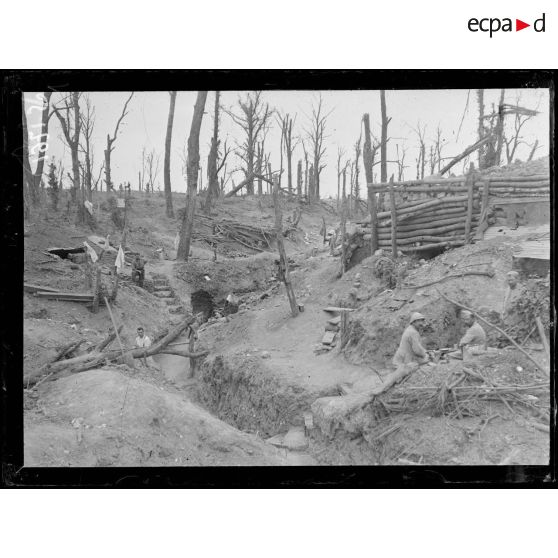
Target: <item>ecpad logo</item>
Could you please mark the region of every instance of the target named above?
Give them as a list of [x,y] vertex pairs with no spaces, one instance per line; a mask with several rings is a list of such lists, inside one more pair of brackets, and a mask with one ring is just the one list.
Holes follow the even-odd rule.
[[[476,18],[471,18],[468,22],[468,29],[472,32],[488,32],[491,39],[493,34],[500,31],[505,32],[510,32],[514,31],[512,23],[512,18],[484,18],[480,19]],[[532,26],[535,32],[545,32],[545,13],[543,13],[541,17],[535,20]],[[520,31],[532,25],[516,18],[515,21],[515,31]]]

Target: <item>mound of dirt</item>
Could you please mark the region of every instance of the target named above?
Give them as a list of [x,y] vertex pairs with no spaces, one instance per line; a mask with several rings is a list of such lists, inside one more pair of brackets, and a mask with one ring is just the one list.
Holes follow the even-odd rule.
[[80,373],[41,387],[37,409],[25,413],[25,466],[161,466],[284,465],[284,460],[276,449],[253,436],[241,432],[225,424],[177,394],[168,392],[152,384],[127,376],[116,368],[109,368]]

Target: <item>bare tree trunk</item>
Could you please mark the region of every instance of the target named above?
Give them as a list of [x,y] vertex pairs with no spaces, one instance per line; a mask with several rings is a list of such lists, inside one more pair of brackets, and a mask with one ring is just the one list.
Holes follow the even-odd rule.
[[[478,129],[478,140],[480,141],[484,136],[484,89],[477,89],[477,96],[479,108]],[[484,167],[484,154],[483,156],[484,149],[479,149],[478,156],[478,165],[481,171]]]
[[501,93],[498,108],[498,116],[497,123],[495,131],[497,140],[496,151],[496,159],[495,164],[500,166],[501,162],[501,156],[503,144],[504,126],[504,105],[505,89],[501,89]]
[[346,188],[346,164],[342,172],[342,201],[341,232],[341,263],[340,270],[338,276],[341,277],[345,273],[346,265],[346,231],[347,211]]
[[313,164],[310,164],[308,180],[308,197],[310,201],[314,199],[315,197],[315,175],[314,168]]
[[107,147],[104,151],[105,163],[105,178],[106,190],[108,193],[112,189],[111,174],[111,163],[110,152],[111,154],[110,147],[110,136],[111,135],[107,134]]
[[300,199],[302,196],[302,162],[303,161],[299,160],[297,166],[297,194]]
[[204,109],[208,91],[199,91],[195,105],[188,142],[187,186],[187,194],[186,207],[184,212],[177,255],[178,260],[188,261],[194,220],[197,184],[199,165],[199,138]]
[[210,211],[214,200],[219,196],[218,166],[219,140],[219,113],[220,91],[215,91],[214,114],[214,127],[210,150],[208,158],[208,189],[204,208],[207,213]]
[[24,214],[25,218],[29,218],[30,208],[30,198],[32,194],[32,183],[33,183],[31,170],[30,166],[28,144],[28,131],[24,97],[22,93],[22,121],[23,143],[23,154],[22,152],[23,164],[24,182],[23,186],[24,200]]
[[381,143],[380,147],[381,153],[381,182],[386,184],[387,180],[387,135],[388,121],[386,107],[385,94],[385,90],[380,90],[381,110]]
[[[263,142],[259,142],[257,146],[256,170],[257,175],[262,175],[263,151]],[[258,178],[258,195],[263,195],[263,182],[261,178]]]
[[[365,139],[363,149],[363,158],[365,170],[365,175],[367,184],[373,184],[373,167],[370,124],[369,114],[364,114],[363,118]],[[371,217],[371,251],[372,256],[378,248],[377,223],[375,217],[377,213],[376,204],[376,194],[372,191],[372,187],[369,185],[369,194],[368,198]]]
[[[43,92],[44,100],[41,121],[41,133],[40,140],[41,146],[47,144],[49,115],[49,103],[52,92]],[[41,151],[37,162],[37,166],[33,176],[33,199],[34,203],[38,202],[39,198],[38,194],[44,169],[44,162],[46,158],[45,153],[46,149]]]
[[176,91],[170,91],[170,103],[169,110],[165,143],[164,170],[164,187],[166,202],[166,216],[169,218],[174,218],[170,172],[170,159],[171,153],[172,133],[176,99],[177,93]]
[[299,315],[299,308],[295,298],[294,291],[290,279],[288,260],[283,241],[282,220],[282,212],[281,203],[279,195],[279,184],[276,176],[273,181],[273,196],[275,215],[275,230],[279,254],[280,257],[279,262],[281,279],[284,282],[291,309],[292,316],[295,317]]
[[[387,115],[385,96],[385,90],[380,90],[381,110],[381,136],[380,151],[381,159],[380,163],[381,171],[381,182],[383,183],[387,182],[387,130],[389,122]],[[380,206],[383,206],[384,198],[384,193],[379,193],[379,202]]]

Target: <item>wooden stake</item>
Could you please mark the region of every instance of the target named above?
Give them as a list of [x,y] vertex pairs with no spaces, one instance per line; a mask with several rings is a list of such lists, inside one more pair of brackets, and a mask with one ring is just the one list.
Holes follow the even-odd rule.
[[397,215],[395,201],[395,195],[393,183],[393,174],[390,179],[389,194],[390,199],[391,217],[391,236],[392,254],[393,258],[396,258],[398,254],[397,247]]
[[101,287],[101,269],[100,265],[96,265],[96,273],[94,291],[94,296],[92,310],[93,313],[97,313],[99,308],[99,302]]
[[[195,354],[196,336],[196,332],[192,324],[190,327],[189,336],[189,351],[191,354]],[[196,368],[196,358],[190,356],[189,365],[190,365],[189,378],[193,378],[195,376]]]
[[275,214],[275,221],[276,237],[279,254],[279,261],[280,271],[286,290],[290,305],[292,316],[295,317],[299,315],[299,308],[295,298],[294,291],[290,279],[288,264],[288,260],[285,249],[283,240],[282,221],[282,210],[279,195],[279,187],[278,178],[275,176],[273,180],[273,198]]
[[469,169],[466,180],[466,184],[468,188],[468,198],[467,213],[465,225],[465,236],[464,241],[467,245],[470,241],[470,237],[472,218],[473,206],[474,186],[474,182],[473,175],[474,167],[471,162]]
[[123,347],[119,333],[119,329],[116,324],[111,308],[110,304],[107,298],[105,297],[104,296],[105,303],[108,309],[109,313],[118,342],[122,353],[122,357],[124,358],[125,354],[124,347]]

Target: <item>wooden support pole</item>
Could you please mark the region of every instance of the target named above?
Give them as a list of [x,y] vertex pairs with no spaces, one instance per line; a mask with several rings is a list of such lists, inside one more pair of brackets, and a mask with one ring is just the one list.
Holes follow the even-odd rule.
[[398,254],[397,245],[397,215],[395,201],[395,195],[393,183],[393,174],[390,180],[389,195],[390,199],[391,217],[391,235],[392,257],[396,258]]
[[124,358],[125,351],[119,334],[119,329],[115,321],[110,304],[107,298],[105,297],[104,296],[105,303],[108,309],[109,313],[118,342],[122,353],[122,357]]
[[474,168],[473,163],[471,163],[469,169],[466,180],[466,184],[468,189],[468,197],[467,212],[465,226],[465,232],[464,241],[467,245],[470,241],[470,236],[472,220],[473,205],[474,185],[474,180],[473,176]]
[[99,302],[102,284],[101,279],[101,266],[96,264],[95,270],[96,272],[94,288],[94,296],[92,308],[92,313],[97,313],[99,309]]
[[[189,330],[189,351],[191,354],[195,354],[196,339],[197,335],[195,326],[192,324]],[[189,378],[193,378],[195,376],[196,368],[196,358],[190,356],[189,363],[190,368],[189,373]]]
[[279,185],[278,178],[276,175],[273,180],[273,198],[275,214],[275,226],[276,238],[279,254],[279,259],[280,273],[285,286],[290,305],[292,316],[297,317],[299,313],[299,308],[295,298],[294,291],[290,279],[288,264],[288,260],[285,249],[283,240],[282,221],[282,212],[281,203],[279,195]]

